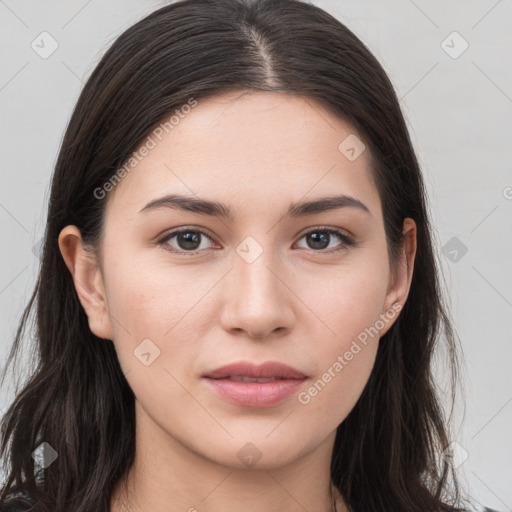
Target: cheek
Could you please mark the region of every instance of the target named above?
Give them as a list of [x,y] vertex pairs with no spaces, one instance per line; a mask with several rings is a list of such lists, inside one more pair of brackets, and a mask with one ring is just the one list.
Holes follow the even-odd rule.
[[170,361],[177,360],[185,364],[192,354],[187,323],[187,312],[198,299],[198,285],[190,286],[190,280],[185,280],[183,273],[164,271],[156,266],[134,260],[124,261],[120,258],[105,271],[108,278],[106,283],[114,342],[120,363],[126,375],[134,370],[128,378],[135,379],[134,389],[138,389],[137,379],[142,377],[145,382],[143,388],[155,379],[155,374],[167,376],[164,372],[167,368],[172,371]]
[[313,304],[315,314],[319,321],[311,322],[311,339],[316,339],[315,350],[317,378],[313,385],[304,396],[304,403],[312,404],[312,409],[322,409],[335,403],[338,420],[342,420],[356,403],[365,386],[374,365],[378,348],[381,313],[385,301],[388,281],[387,260],[383,262],[375,258],[365,260],[361,259],[357,265],[349,265],[335,269],[328,278],[316,279],[317,288],[313,288],[313,279],[309,282],[304,282],[303,293],[309,304]]
[[107,285],[109,301],[109,308],[112,315],[125,329],[113,326],[122,337],[127,331],[137,336],[148,336],[152,334],[157,337],[162,338],[174,326],[199,299],[204,293],[214,276],[205,279],[199,276],[178,267],[164,266],[161,261],[147,260],[143,259],[137,260],[133,258],[125,261],[120,258],[107,269],[108,278]]
[[297,398],[311,417],[323,417],[326,427],[333,429],[345,419],[356,404],[366,385],[373,369],[379,344],[379,336],[374,324],[378,321],[382,305],[380,287],[368,281],[366,286],[348,286],[347,281],[343,292],[337,291],[335,305],[328,310],[328,298],[334,296],[326,291],[323,297],[325,304],[325,314],[322,318],[333,332],[321,338],[317,335],[317,341],[315,345],[316,373],[309,386]]
[[375,325],[382,312],[386,297],[388,282],[388,275],[387,260],[382,261],[374,255],[368,252],[361,257],[332,268],[327,271],[317,272],[305,272],[299,283],[298,295],[303,297],[323,326],[323,335],[338,342],[334,344],[337,348],[342,348],[354,338],[367,329]]
[[176,403],[185,403],[189,398],[180,383],[188,387],[189,371],[195,367],[195,362],[202,349],[202,340],[206,339],[212,327],[212,289],[226,270],[205,266],[201,270],[195,265],[180,267],[166,264],[164,259],[150,260],[140,257],[111,261],[106,273],[108,277],[107,285],[114,337],[114,343],[120,364],[133,390],[140,401],[152,404],[171,399]]

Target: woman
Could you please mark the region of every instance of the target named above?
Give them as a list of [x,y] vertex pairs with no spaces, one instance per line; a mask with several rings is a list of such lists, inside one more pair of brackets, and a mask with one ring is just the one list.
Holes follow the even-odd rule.
[[442,334],[448,345],[455,383],[457,371],[456,340],[441,296],[422,177],[393,88],[381,66],[354,34],[322,9],[293,0],[184,0],[161,8],[125,31],[105,54],[84,87],[65,134],[53,177],[40,277],[21,322],[9,361],[16,353],[32,307],[36,305],[39,366],[4,417],[1,447],[11,466],[0,497],[0,510],[33,510],[58,512],[191,511],[455,511],[468,509],[450,465],[448,426],[432,384],[431,359]]

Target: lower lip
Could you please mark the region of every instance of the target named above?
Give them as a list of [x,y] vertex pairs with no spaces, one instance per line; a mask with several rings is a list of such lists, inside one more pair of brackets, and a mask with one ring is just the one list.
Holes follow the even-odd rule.
[[299,379],[285,379],[268,382],[247,382],[235,381],[228,379],[218,379],[204,378],[209,386],[227,401],[233,404],[248,407],[270,407],[278,404],[290,396],[297,392],[304,383],[307,378]]

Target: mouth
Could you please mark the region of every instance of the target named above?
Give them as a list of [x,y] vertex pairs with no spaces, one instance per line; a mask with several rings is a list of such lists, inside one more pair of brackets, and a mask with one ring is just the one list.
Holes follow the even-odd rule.
[[235,405],[247,407],[267,407],[276,406],[295,393],[302,387],[307,378],[303,373],[296,369],[278,362],[268,362],[258,366],[250,362],[237,362],[217,369],[202,376],[208,387],[224,400]]

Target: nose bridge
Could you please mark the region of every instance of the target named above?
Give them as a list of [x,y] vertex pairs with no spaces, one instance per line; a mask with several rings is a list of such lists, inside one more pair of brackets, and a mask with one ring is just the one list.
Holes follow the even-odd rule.
[[289,298],[286,286],[281,282],[278,269],[282,268],[272,250],[265,248],[254,237],[247,237],[237,246],[233,264],[233,270],[229,275],[229,292],[230,298],[227,302],[231,311],[229,315],[231,328],[235,327],[246,331],[254,336],[264,336],[276,329],[288,326],[291,319],[291,310],[288,302]]
[[276,297],[279,292],[276,281],[275,271],[269,270],[276,266],[276,258],[271,248],[265,248],[255,239],[249,236],[240,243],[236,250],[237,255],[234,264],[234,277],[237,281],[236,285],[242,295],[246,293],[245,297],[239,297],[249,306],[255,306],[266,301],[272,302]]

